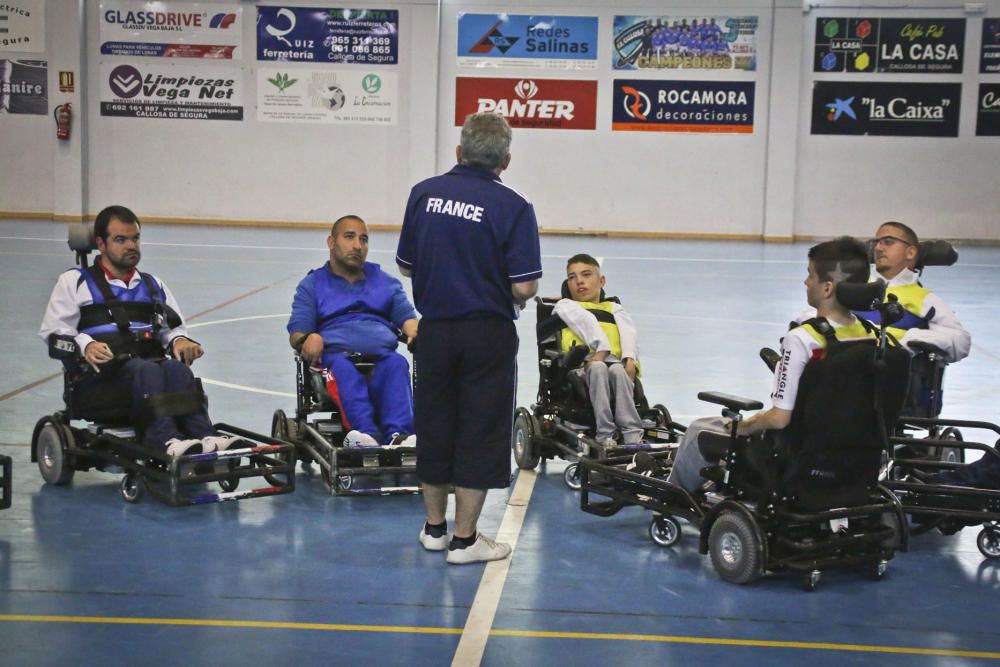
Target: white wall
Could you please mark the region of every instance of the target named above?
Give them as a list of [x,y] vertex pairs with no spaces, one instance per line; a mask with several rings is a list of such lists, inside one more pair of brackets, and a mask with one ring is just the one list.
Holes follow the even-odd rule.
[[[374,223],[398,224],[410,185],[452,165],[459,132],[454,123],[454,76],[481,76],[484,72],[458,68],[455,43],[458,11],[600,16],[600,51],[597,71],[553,73],[519,69],[496,70],[490,76],[598,79],[597,129],[593,131],[515,130],[513,165],[503,178],[534,200],[543,228],[784,237],[799,235],[869,234],[875,221],[892,218],[910,222],[925,236],[1000,239],[996,209],[1000,138],[974,136],[977,83],[1000,80],[1000,75],[978,75],[981,14],[964,14],[963,3],[920,2],[824,3],[816,10],[793,0],[712,0],[708,3],[542,0],[532,5],[443,0],[430,0],[359,1],[348,3],[301,0],[288,5],[398,9],[400,13],[399,122],[391,127],[278,124],[256,122],[255,2],[244,1],[244,57],[232,64],[243,71],[245,112],[244,122],[155,120],[101,117],[99,112],[100,64],[99,41],[98,0],[87,0],[84,57],[73,40],[75,1],[46,0],[51,111],[58,102],[55,70],[76,61],[79,85],[90,93],[80,97],[73,144],[57,145],[51,116],[0,116],[0,211],[91,215],[109,202],[128,203],[143,217],[270,221],[325,221],[352,210]],[[611,132],[611,31],[615,14],[703,15],[715,14],[759,15],[757,72],[628,72],[632,78],[752,80],[756,82],[755,128],[752,135],[680,135],[667,132]],[[950,16],[967,18],[964,75],[833,75],[812,73],[813,34],[817,15]],[[822,79],[962,82],[963,92],[960,137],[946,139],[809,135],[812,82]],[[986,16],[1000,16],[1000,0],[986,0]]]

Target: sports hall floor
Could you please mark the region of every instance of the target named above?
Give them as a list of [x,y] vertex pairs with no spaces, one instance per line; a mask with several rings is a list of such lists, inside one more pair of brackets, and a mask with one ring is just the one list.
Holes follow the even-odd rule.
[[[147,497],[131,506],[120,499],[117,475],[79,472],[68,487],[45,487],[29,456],[28,443],[35,420],[60,408],[61,380],[36,331],[55,276],[73,264],[63,223],[0,222],[0,452],[15,459],[13,507],[0,513],[0,665],[186,664],[461,665],[650,665],[654,664],[967,665],[1000,661],[1000,564],[980,557],[973,527],[953,537],[923,535],[891,562],[886,579],[875,583],[849,571],[825,573],[815,593],[804,593],[796,576],[772,575],[747,588],[720,581],[689,530],[674,549],[657,548],[646,536],[649,513],[632,507],[609,519],[583,513],[562,480],[562,461],[519,477],[509,492],[492,492],[480,523],[483,531],[517,541],[512,560],[494,565],[448,566],[441,555],[425,552],[415,539],[423,516],[419,496],[332,498],[318,478],[299,471],[295,494],[172,510]],[[582,250],[603,258],[609,293],[619,295],[638,323],[647,395],[683,423],[715,411],[695,398],[698,390],[713,389],[767,399],[770,378],[756,351],[776,344],[788,321],[803,309],[806,245],[544,237],[542,295],[557,295],[567,256]],[[323,231],[148,225],[143,231],[143,268],[167,280],[207,353],[195,368],[206,384],[212,418],[268,433],[273,410],[294,408],[294,366],[284,328],[293,290],[301,275],[326,261]],[[1000,248],[961,247],[957,266],[928,269],[925,282],[952,304],[975,338],[971,357],[947,371],[945,416],[1000,420],[1000,343],[997,338]],[[538,387],[531,306],[517,326],[521,334],[519,404],[530,404]],[[373,233],[369,259],[392,271],[396,234]]]

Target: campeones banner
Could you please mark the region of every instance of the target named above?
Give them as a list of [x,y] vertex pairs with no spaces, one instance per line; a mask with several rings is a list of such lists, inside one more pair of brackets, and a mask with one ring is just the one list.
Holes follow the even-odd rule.
[[817,18],[814,61],[814,72],[880,72],[903,73],[962,73],[962,68],[966,23],[965,19],[911,19],[841,18]]
[[961,85],[957,83],[900,83],[819,81],[814,83],[811,134],[872,135],[945,137],[958,137]]
[[597,82],[592,80],[576,80],[457,77],[456,84],[455,126],[461,126],[469,113],[492,112],[504,116],[512,127],[539,129],[568,129],[595,130],[596,123]]
[[458,18],[457,54],[459,67],[503,67],[569,69],[595,69],[597,64],[598,30],[598,18],[581,16],[538,16],[499,14],[479,14],[459,13]]
[[670,69],[742,70],[752,71],[756,69],[756,35],[758,27],[758,17],[728,17],[724,16],[702,17],[662,17],[616,16],[614,20],[613,65],[617,70]]
[[122,0],[104,0],[100,5],[100,31],[101,53],[105,55],[229,59],[242,58],[242,9],[237,5],[179,2],[130,2]]
[[127,64],[101,63],[101,115],[127,117],[192,120],[227,120],[238,121],[243,119],[242,74],[239,69],[216,67],[175,67],[165,64]]
[[397,10],[347,9],[317,9],[302,7],[268,7],[260,6],[257,15],[257,59],[264,61],[291,61],[321,63],[378,64],[398,64],[398,34],[399,14]]
[[706,133],[752,133],[755,89],[754,82],[680,81],[667,81],[615,79],[614,84],[612,130]]

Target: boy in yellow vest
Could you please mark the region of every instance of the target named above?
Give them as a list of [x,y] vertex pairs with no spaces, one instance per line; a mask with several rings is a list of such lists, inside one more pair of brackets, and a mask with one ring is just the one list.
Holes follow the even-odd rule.
[[567,266],[567,285],[571,298],[558,300],[553,311],[567,326],[562,332],[561,349],[567,351],[576,345],[586,345],[590,351],[583,368],[579,370],[586,383],[596,422],[596,438],[603,446],[614,446],[616,430],[620,435],[620,442],[625,445],[641,444],[643,432],[642,424],[634,403],[634,388],[638,370],[638,351],[636,331],[632,319],[620,305],[612,301],[601,301],[601,292],[605,282],[596,259],[586,254],[578,254],[569,259]]

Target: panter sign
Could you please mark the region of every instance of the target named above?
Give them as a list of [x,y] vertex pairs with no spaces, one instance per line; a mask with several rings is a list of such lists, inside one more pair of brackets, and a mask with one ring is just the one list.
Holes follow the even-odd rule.
[[455,124],[460,127],[468,114],[482,112],[498,113],[506,118],[512,127],[539,129],[566,129],[595,130],[596,123],[597,82],[592,80],[527,79],[470,77],[457,77],[456,84]]

